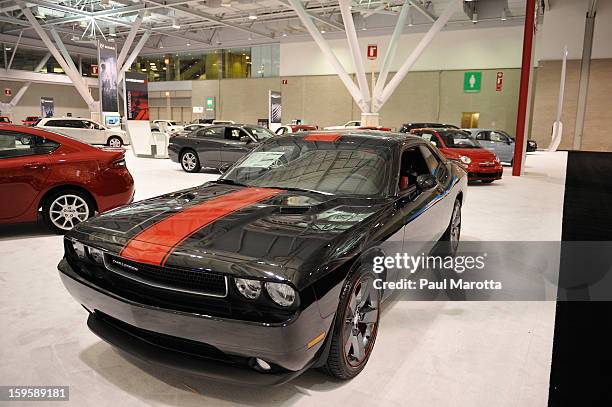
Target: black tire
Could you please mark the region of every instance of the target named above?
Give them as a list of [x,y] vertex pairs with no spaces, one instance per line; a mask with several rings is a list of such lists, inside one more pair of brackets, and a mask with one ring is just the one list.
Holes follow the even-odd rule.
[[[359,374],[365,367],[374,347],[379,324],[381,292],[373,287],[373,280],[378,277],[371,271],[363,269],[351,274],[343,288],[333,328],[330,348],[327,360],[322,370],[332,376],[342,380],[348,380]],[[354,348],[353,339],[357,342],[359,337],[353,334],[359,332],[362,338],[368,340],[357,353]],[[367,291],[360,291],[369,288],[367,296],[360,310],[355,294],[359,292],[363,295]],[[360,311],[365,310],[362,317],[351,317],[356,314],[351,310],[351,304],[354,297],[355,301],[357,314],[361,315]],[[347,352],[347,343],[351,342]],[[361,358],[356,357],[360,355],[361,351]],[[369,322],[359,322],[360,320]]]
[[495,180],[482,180],[482,183],[487,184],[489,184],[493,182]]
[[[67,188],[50,193],[44,200],[42,206],[42,212],[43,218],[48,228],[55,233],[60,234],[64,234],[70,230],[75,226],[91,217],[95,214],[95,204],[89,195],[81,191],[74,189]],[[62,206],[66,210],[60,210]]]
[[197,154],[193,149],[187,149],[183,151],[182,150],[179,160],[181,164],[182,169],[187,172],[192,173],[196,173],[201,170],[201,166],[199,158]]
[[[462,204],[460,200],[456,199],[453,206],[453,210],[449,224],[446,230],[440,240],[438,247],[439,254],[455,256],[457,252],[461,230],[461,208]],[[458,221],[458,224],[453,225],[454,221]],[[454,225],[459,229],[453,230]],[[457,214],[458,218],[455,218]]]
[[107,146],[112,147],[120,147],[123,145],[123,141],[120,137],[116,136],[112,136],[108,138],[107,142]]

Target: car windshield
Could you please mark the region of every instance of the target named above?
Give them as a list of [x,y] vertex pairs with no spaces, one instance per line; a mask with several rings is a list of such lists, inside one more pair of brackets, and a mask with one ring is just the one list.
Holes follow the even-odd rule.
[[8,122],[11,121],[7,118],[9,117],[0,117],[0,122]]
[[262,127],[248,127],[246,128],[258,141],[262,141],[266,139],[270,138],[274,136],[274,133]]
[[177,122],[173,121],[169,121],[168,124],[172,126],[177,126]]
[[447,148],[481,148],[481,146],[469,133],[460,131],[454,132],[439,132]]
[[283,189],[312,191],[328,195],[355,195],[363,197],[377,197],[384,196],[387,190],[387,179],[390,172],[389,165],[392,161],[390,148],[384,144],[355,146],[355,143],[309,141],[301,138],[283,138],[268,141],[237,162],[219,181],[257,187],[270,187]]

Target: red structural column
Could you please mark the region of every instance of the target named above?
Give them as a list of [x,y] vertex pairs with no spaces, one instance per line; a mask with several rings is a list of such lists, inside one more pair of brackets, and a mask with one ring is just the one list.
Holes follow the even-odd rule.
[[521,172],[525,139],[525,129],[527,110],[529,99],[529,85],[531,69],[534,32],[535,10],[535,0],[526,0],[526,8],[523,40],[522,59],[518,107],[516,126],[516,138],[513,165],[512,176],[520,176]]

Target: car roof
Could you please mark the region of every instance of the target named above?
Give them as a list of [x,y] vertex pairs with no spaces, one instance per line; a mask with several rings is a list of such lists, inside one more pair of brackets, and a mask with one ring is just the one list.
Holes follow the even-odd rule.
[[422,138],[405,133],[397,133],[386,131],[354,129],[349,129],[345,130],[319,130],[305,131],[288,135],[277,136],[273,139],[288,138],[286,139],[305,138],[311,136],[315,136],[319,135],[324,136],[339,136],[340,141],[350,141],[347,139],[356,138],[361,138],[375,141],[380,144],[382,143],[390,145],[400,145],[408,141],[416,141],[423,142]]

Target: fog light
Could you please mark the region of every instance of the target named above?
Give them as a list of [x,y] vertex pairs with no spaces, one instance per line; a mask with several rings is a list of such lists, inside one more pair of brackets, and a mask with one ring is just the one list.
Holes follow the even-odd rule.
[[256,366],[262,370],[267,371],[271,369],[271,366],[265,361],[261,359],[257,358],[255,360]]

